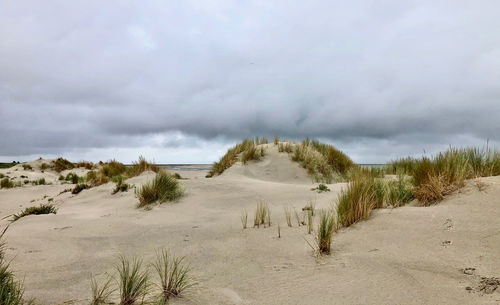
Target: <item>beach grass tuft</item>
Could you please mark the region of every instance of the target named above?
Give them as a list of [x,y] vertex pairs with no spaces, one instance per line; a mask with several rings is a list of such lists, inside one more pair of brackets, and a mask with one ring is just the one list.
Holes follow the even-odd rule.
[[12,221],[15,221],[21,218],[30,215],[34,215],[51,214],[55,214],[58,212],[57,211],[56,207],[52,204],[42,204],[39,206],[34,206],[25,208],[22,212],[13,215],[13,217]]
[[183,191],[177,179],[167,173],[163,171],[158,172],[153,180],[142,185],[136,192],[139,199],[138,208],[144,207],[151,204],[156,202],[161,203],[168,201],[174,201],[178,199],[183,195]]

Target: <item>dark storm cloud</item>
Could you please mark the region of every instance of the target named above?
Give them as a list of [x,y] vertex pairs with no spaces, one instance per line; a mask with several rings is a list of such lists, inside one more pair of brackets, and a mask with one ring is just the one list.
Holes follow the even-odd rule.
[[278,135],[289,138],[316,137],[340,146],[360,160],[386,161],[388,148],[403,155],[421,151],[423,147],[441,149],[449,144],[464,145],[483,143],[489,138],[492,144],[500,145],[500,49],[498,12],[500,4],[496,1],[388,1],[383,3],[371,1],[352,1],[345,3],[326,1],[246,1],[156,1],[139,4],[125,1],[58,1],[42,3],[38,1],[5,1],[0,4],[0,125],[3,135],[0,139],[0,156],[55,154],[80,149],[123,147],[202,147],[207,141],[226,143],[243,137],[259,135]]

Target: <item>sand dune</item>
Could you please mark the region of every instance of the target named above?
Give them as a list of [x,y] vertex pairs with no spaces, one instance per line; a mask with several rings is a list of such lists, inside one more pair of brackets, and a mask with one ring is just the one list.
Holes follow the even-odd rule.
[[[148,211],[135,209],[136,199],[133,191],[111,195],[114,184],[109,183],[72,195],[68,193],[57,195],[69,185],[58,185],[56,172],[41,173],[38,169],[27,174],[46,177],[55,184],[0,190],[0,212],[2,217],[19,211],[24,207],[48,201],[45,195],[53,199],[59,209],[56,215],[27,216],[11,224],[7,234],[8,255],[17,274],[24,279],[27,296],[36,298],[38,304],[84,304],[90,295],[89,276],[112,272],[118,255],[141,255],[147,263],[153,260],[155,248],[165,247],[187,257],[200,284],[185,298],[174,300],[171,304],[500,304],[500,292],[487,294],[479,290],[481,277],[498,277],[500,273],[500,177],[481,178],[489,185],[480,193],[471,181],[461,192],[448,197],[438,205],[425,208],[412,206],[375,211],[370,219],[341,230],[334,237],[332,255],[316,258],[304,239],[313,240],[304,226],[287,228],[282,207],[289,205],[300,211],[309,201],[316,202],[316,209],[326,209],[333,205],[343,183],[329,185],[331,192],[319,193],[310,190],[312,183],[305,170],[289,160],[286,154],[279,154],[271,148],[262,162],[250,162],[246,167],[238,163],[217,178],[205,179],[205,172],[195,171],[179,172],[188,180],[181,180],[187,194],[178,202],[159,205]],[[250,224],[256,204],[261,200],[267,201],[271,209],[273,224],[270,228],[250,228],[242,230],[239,218],[243,209],[248,211]],[[126,181],[138,186],[153,178],[155,173],[147,172]],[[23,169],[18,167],[0,171],[21,174]],[[281,226],[281,239],[277,235],[277,223]],[[476,268],[464,274],[463,268]],[[5,225],[9,222],[5,218],[0,224]]]

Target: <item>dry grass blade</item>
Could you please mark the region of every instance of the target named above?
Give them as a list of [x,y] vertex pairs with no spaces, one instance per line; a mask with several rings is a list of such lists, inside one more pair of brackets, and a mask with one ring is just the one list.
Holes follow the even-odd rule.
[[246,229],[247,227],[248,214],[246,210],[243,210],[242,215],[240,217],[243,229]]
[[284,207],[285,216],[287,224],[290,227],[292,227],[291,214],[291,209],[288,207]]
[[255,213],[254,220],[254,227],[260,227],[260,225],[265,225],[267,221],[268,226],[272,225],[271,224],[270,211],[268,204],[265,202],[261,201],[257,206]]

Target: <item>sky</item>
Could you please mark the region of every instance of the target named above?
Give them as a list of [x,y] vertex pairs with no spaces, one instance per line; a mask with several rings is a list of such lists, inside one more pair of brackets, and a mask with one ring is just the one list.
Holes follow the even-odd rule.
[[500,146],[500,1],[423,0],[415,1],[291,1],[168,0],[160,1],[54,1],[0,0],[0,162],[62,156],[73,161],[114,159],[129,163],[140,155],[159,163],[210,163],[217,160],[228,148],[246,137],[264,136],[291,139],[315,138],[334,145],[359,163],[383,163],[399,157],[429,155],[453,146]]

